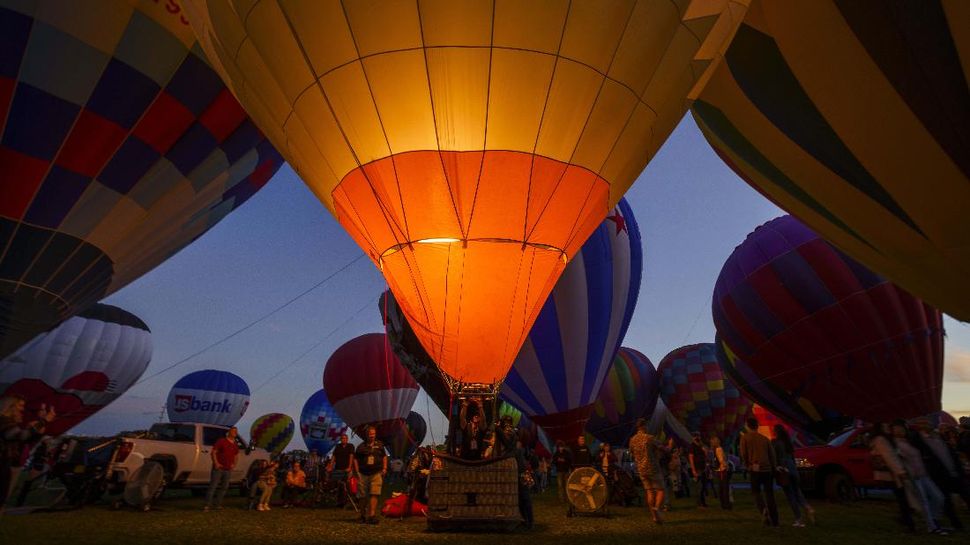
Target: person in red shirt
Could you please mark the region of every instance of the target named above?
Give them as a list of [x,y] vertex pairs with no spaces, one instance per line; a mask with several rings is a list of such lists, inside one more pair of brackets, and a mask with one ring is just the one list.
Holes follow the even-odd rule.
[[212,461],[210,484],[208,489],[206,505],[203,511],[208,511],[214,508],[218,510],[222,510],[222,503],[230,482],[231,472],[235,467],[238,459],[239,448],[237,444],[238,429],[232,426],[224,437],[219,439],[212,448],[210,454]]

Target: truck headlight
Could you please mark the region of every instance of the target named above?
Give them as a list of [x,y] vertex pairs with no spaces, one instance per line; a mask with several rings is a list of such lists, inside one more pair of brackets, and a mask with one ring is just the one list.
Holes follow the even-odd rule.
[[805,458],[796,458],[795,461],[797,468],[813,468],[814,464],[809,460]]

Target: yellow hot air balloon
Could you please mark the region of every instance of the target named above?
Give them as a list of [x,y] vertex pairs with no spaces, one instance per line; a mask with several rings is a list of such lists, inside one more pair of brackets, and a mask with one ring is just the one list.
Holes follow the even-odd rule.
[[192,24],[206,52],[243,105],[324,204],[382,270],[396,298],[427,351],[454,382],[496,385],[504,377],[540,308],[568,260],[621,197],[683,115],[743,17],[748,1],[696,0],[671,2],[599,1],[267,1],[187,1]]
[[970,92],[966,83],[970,65],[970,3],[958,0],[918,2],[851,2],[815,0],[753,3],[726,56],[692,109],[693,116],[716,152],[750,184],[856,259],[958,319],[970,320],[970,223]]

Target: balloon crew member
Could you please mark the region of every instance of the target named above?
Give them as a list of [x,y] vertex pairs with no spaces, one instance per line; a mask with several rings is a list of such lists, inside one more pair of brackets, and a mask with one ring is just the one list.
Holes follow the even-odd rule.
[[462,400],[459,418],[461,425],[462,437],[460,457],[466,460],[480,460],[486,447],[484,427],[481,420],[482,406],[476,402],[476,411],[468,418],[468,400]]
[[411,483],[408,492],[408,502],[404,511],[408,515],[411,511],[411,506],[414,500],[424,504],[428,504],[427,490],[427,486],[433,459],[433,449],[429,446],[424,446],[419,448],[409,462],[407,470],[412,476]]
[[645,491],[645,502],[651,514],[652,520],[659,525],[663,522],[660,512],[665,501],[664,476],[661,464],[662,447],[655,437],[648,433],[646,421],[642,418],[637,421],[636,432],[629,441],[629,449]]
[[585,436],[581,435],[577,439],[577,444],[572,449],[572,466],[575,467],[591,466],[593,463],[593,457],[589,449],[585,443]]
[[514,426],[512,416],[506,415],[501,418],[499,427],[496,431],[494,457],[500,457],[515,453],[516,444],[518,437],[518,431]]
[[566,492],[566,486],[569,474],[572,469],[572,453],[561,439],[556,442],[556,448],[552,458],[552,462],[557,474],[557,487],[559,499],[563,501],[567,501]]
[[361,522],[372,524],[377,524],[378,500],[382,491],[383,478],[387,473],[387,467],[388,461],[383,443],[377,439],[376,428],[371,425],[366,428],[366,439],[357,446],[354,457],[353,470],[359,477],[358,497],[362,499],[368,498],[368,503],[361,505]]
[[41,439],[46,426],[56,417],[55,409],[42,404],[35,420],[25,424],[23,419],[27,401],[18,396],[5,396],[0,399],[0,513],[3,512],[15,469],[19,467],[21,454],[26,446]]
[[688,455],[689,467],[692,479],[698,484],[698,496],[697,505],[703,508],[707,508],[706,498],[707,490],[709,486],[709,472],[707,452],[699,434],[694,432],[692,442],[688,450]]
[[535,485],[534,468],[530,461],[530,454],[521,441],[517,441],[515,450],[513,452],[516,462],[519,475],[518,486],[518,501],[520,513],[523,518],[526,529],[533,529],[534,519],[531,492]]
[[758,510],[762,515],[765,526],[777,527],[779,523],[778,512],[774,494],[774,471],[778,464],[775,458],[775,454],[769,439],[758,432],[758,420],[752,417],[747,419],[747,430],[742,434],[740,444],[740,452],[742,460],[748,469],[750,477],[751,489],[754,496]]
[[338,490],[338,507],[342,507],[346,504],[348,491],[346,485],[346,481],[353,469],[353,460],[355,449],[349,442],[347,434],[341,434],[338,444],[334,447],[332,455],[328,463],[327,468],[328,478],[333,479],[342,483]]
[[239,447],[237,443],[238,431],[236,427],[231,427],[224,437],[217,440],[210,452],[212,463],[210,482],[206,497],[205,512],[214,509],[221,510],[224,497],[230,483],[231,473],[238,461]]

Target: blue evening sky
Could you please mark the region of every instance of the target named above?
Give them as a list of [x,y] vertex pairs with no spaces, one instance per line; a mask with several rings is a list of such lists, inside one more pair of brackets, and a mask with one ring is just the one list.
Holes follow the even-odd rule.
[[[168,371],[138,383],[126,395],[73,430],[82,433],[113,433],[123,429],[142,429],[157,420],[169,388],[182,374],[208,368],[229,370],[243,377],[253,390],[251,407],[239,425],[245,436],[253,419],[268,412],[284,412],[297,420],[304,401],[322,385],[322,370],[329,355],[342,343],[362,333],[383,330],[376,299],[386,286],[382,276],[365,257],[357,246],[287,165],[263,190],[192,245],[104,302],[123,307],[142,318],[153,331],[154,357],[144,377],[155,374],[255,320],[349,264],[345,270],[274,315],[216,347]],[[755,227],[783,213],[737,177],[714,154],[688,114],[627,194],[639,223],[644,246],[644,271],[638,306],[623,345],[639,349],[656,364],[668,351],[688,343],[712,342],[711,295],[720,268],[734,247]],[[970,325],[947,318],[947,374],[942,405],[953,414],[970,414]],[[421,393],[413,409],[429,418],[434,438],[440,441],[446,425],[443,417]],[[303,447],[298,432],[290,448]]]

